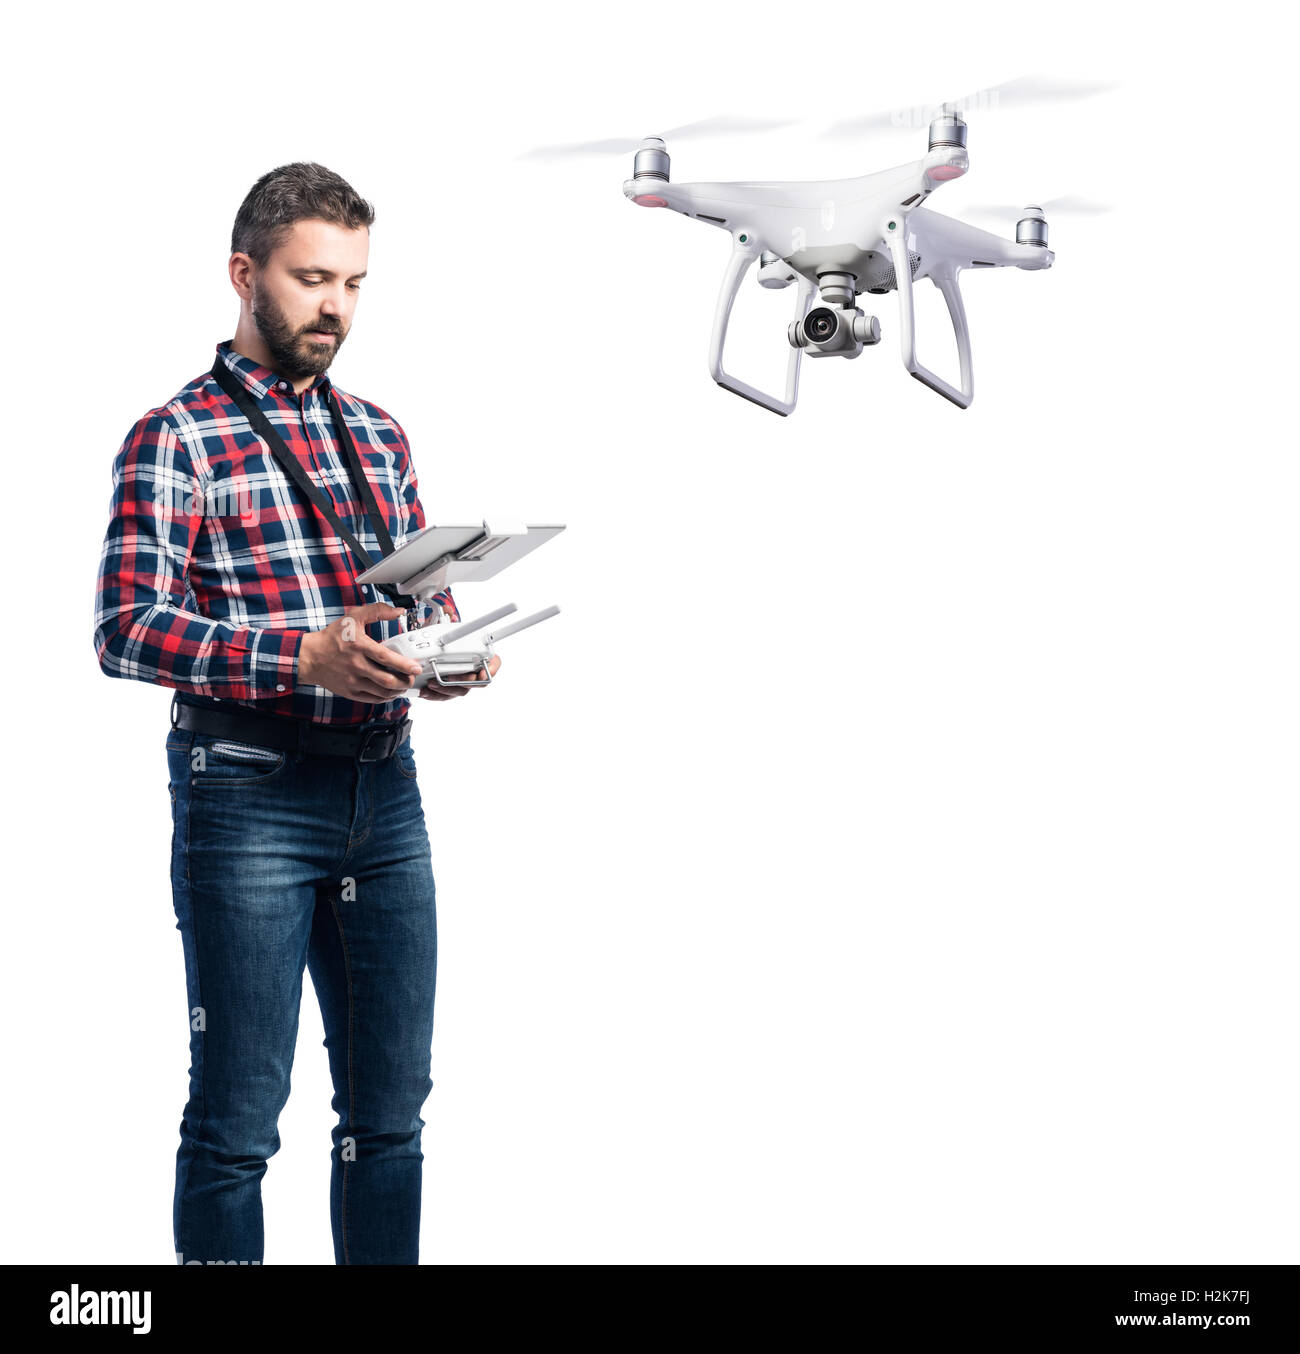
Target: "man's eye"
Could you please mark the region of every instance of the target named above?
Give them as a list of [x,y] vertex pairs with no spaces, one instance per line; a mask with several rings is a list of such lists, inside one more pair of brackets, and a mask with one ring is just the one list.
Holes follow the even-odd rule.
[[306,286],[313,286],[320,285],[320,279],[301,279]]

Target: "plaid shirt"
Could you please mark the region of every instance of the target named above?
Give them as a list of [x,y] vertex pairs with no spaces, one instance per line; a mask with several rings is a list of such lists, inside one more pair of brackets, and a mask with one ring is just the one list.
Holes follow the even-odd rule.
[[[323,628],[350,607],[387,600],[377,588],[354,581],[360,568],[346,545],[301,494],[209,372],[136,422],[114,460],[111,515],[102,553],[97,590],[95,644],[101,669],[110,676],[143,680],[176,689],[191,704],[232,703],[265,712],[339,725],[403,718],[410,706],[405,696],[383,703],[355,702],[296,680],[298,654],[305,632]],[[352,490],[346,460],[333,438],[328,395],[333,388],[395,545],[426,526],[405,432],[386,411],[337,387],[322,373],[302,395],[268,369],[235,352],[228,341],[216,345],[220,354],[373,560],[383,551]],[[400,632],[397,619],[368,625],[366,635],[378,641]],[[434,600],[446,615],[460,619],[449,589]],[[434,607],[420,602],[420,624],[433,617]]]

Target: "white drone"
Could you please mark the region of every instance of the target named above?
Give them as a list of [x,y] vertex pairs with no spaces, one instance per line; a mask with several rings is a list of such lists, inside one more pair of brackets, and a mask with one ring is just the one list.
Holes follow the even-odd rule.
[[[857,295],[898,291],[902,362],[909,374],[963,409],[974,399],[969,334],[957,276],[963,269],[1011,266],[1033,271],[1053,266],[1046,217],[1041,207],[1025,206],[1012,241],[933,211],[924,206],[932,190],[967,173],[966,123],[958,112],[942,111],[930,122],[928,154],[919,161],[857,178],[811,182],[670,183],[666,143],[659,137],[645,137],[635,155],[633,177],[623,184],[624,195],[640,206],[670,209],[732,233],[733,249],[718,298],[710,350],[710,373],[718,385],[785,417],[795,409],[801,356],[854,358],[881,339],[879,321],[855,305]],[[743,276],[757,259],[759,285],[775,289],[798,283],[784,398],[772,396],[726,373],[723,352],[730,313]],[[912,283],[927,275],[943,294],[954,326],[960,363],[960,389],[917,362]],[[820,292],[821,305],[809,311],[814,292]]]

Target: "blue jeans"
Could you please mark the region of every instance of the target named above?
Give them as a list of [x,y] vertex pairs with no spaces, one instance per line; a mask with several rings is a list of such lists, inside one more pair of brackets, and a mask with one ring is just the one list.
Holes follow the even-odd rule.
[[173,808],[172,887],[185,961],[191,1058],[189,1097],[180,1127],[173,1224],[178,1263],[263,1262],[261,1180],[278,1145],[277,1119],[288,1097],[306,965],[321,1008],[338,1121],[333,1131],[330,1207],[336,1264],[417,1264],[422,1162],[420,1110],[429,1092],[436,963],[435,886],[411,742],[386,761],[361,763],[342,757],[274,750],[174,728],[166,742]]

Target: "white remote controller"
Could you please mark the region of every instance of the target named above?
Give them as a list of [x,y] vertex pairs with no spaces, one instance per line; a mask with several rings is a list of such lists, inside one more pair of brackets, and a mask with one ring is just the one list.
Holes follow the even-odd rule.
[[[495,641],[530,627],[559,613],[559,606],[551,606],[500,629],[496,629],[456,649],[448,648],[449,642],[469,636],[518,610],[512,602],[472,621],[448,627],[441,624],[431,624],[401,633],[383,642],[384,646],[404,657],[421,663],[422,671],[413,681],[413,689],[421,689],[432,683],[447,686],[475,686],[488,684],[492,679],[488,670]],[[481,671],[486,675],[481,678],[476,675]]]

